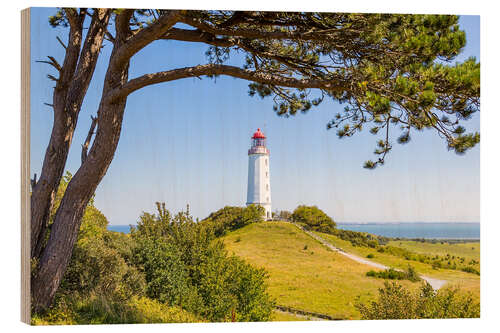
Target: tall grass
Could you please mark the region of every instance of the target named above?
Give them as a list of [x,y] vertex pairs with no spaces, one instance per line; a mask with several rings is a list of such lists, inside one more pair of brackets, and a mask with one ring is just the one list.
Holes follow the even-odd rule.
[[50,325],[57,324],[61,325],[78,324],[110,324],[159,323],[201,322],[201,320],[194,315],[178,307],[172,307],[154,300],[144,297],[133,297],[129,300],[125,302],[112,300],[102,296],[94,294],[88,297],[67,296],[58,300],[56,305],[43,314],[35,314],[32,319],[32,325]]

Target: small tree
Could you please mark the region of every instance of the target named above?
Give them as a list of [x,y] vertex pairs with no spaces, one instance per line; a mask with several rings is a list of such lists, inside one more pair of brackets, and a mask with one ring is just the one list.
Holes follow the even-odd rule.
[[395,282],[384,282],[384,288],[379,288],[379,295],[378,300],[372,302],[368,305],[357,302],[356,307],[360,312],[363,319],[394,319],[445,318],[478,318],[480,314],[480,308],[479,303],[474,299],[470,293],[463,293],[457,288],[448,288],[437,291],[435,291],[429,283],[422,284],[421,288],[415,292],[411,292]]
[[217,237],[224,235],[228,231],[235,230],[250,224],[255,223],[262,222],[265,215],[264,207],[260,206],[254,205],[250,205],[247,207],[237,207],[227,206],[215,212],[211,213],[208,217],[201,221],[201,223],[212,229]]
[[334,231],[336,224],[331,217],[330,217],[316,206],[309,206],[301,205],[296,208],[292,214],[291,219],[296,222],[304,223],[310,228],[317,231],[330,233]]

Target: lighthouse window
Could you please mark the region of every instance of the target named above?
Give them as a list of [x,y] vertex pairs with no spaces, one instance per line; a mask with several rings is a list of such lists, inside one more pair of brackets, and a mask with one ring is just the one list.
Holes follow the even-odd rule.
[[266,190],[269,190],[269,184],[266,184]]
[[268,172],[266,172],[266,179],[268,176]]
[[269,197],[267,197],[267,202],[269,202]]
[[266,158],[265,160],[265,164],[267,167],[268,162]]

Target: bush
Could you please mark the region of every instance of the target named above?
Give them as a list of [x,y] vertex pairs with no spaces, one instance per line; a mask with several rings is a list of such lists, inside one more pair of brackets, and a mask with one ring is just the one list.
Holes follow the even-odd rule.
[[374,258],[375,257],[373,253],[372,255],[371,253],[366,256],[366,257],[370,259]]
[[414,292],[411,292],[395,282],[384,282],[384,288],[379,289],[379,299],[368,304],[356,303],[356,307],[360,312],[363,319],[404,319],[433,318],[478,318],[480,315],[480,309],[479,302],[475,301],[470,293],[463,293],[457,288],[448,288],[440,290],[437,292],[427,283],[423,283],[420,289]]
[[296,208],[292,214],[291,218],[294,222],[303,223],[307,225],[311,230],[328,233],[333,233],[337,224],[332,219],[316,206],[309,206],[301,205]]
[[265,214],[264,208],[260,206],[250,205],[246,207],[233,207],[227,206],[209,215],[208,217],[201,221],[201,223],[212,229],[216,238],[225,235],[228,231],[232,231],[253,223],[262,222]]
[[399,271],[392,268],[387,269],[383,271],[377,271],[371,270],[366,273],[366,276],[371,277],[386,279],[395,280],[408,280],[412,282],[416,282],[421,280],[414,268],[409,265],[406,271]]
[[[137,227],[133,229],[131,235],[138,245],[134,252],[137,263],[142,269],[146,277],[148,296],[171,306],[179,306],[210,321],[254,321],[269,320],[273,307],[273,302],[267,292],[266,280],[267,276],[264,270],[254,268],[240,259],[228,255],[222,242],[216,239],[211,222],[195,223],[188,212],[181,212],[173,217],[163,205],[157,204],[158,214],[143,214]],[[251,217],[257,210],[251,208],[240,215],[240,221],[252,221]],[[228,223],[230,227],[238,224]],[[228,213],[227,208],[223,213]],[[227,219],[226,222],[235,220]]]
[[358,246],[369,247],[375,249],[379,252],[384,252],[383,248],[379,245],[385,244],[390,240],[386,237],[373,235],[368,233],[352,231],[351,230],[335,229],[332,234],[338,237],[343,240],[348,241],[354,246]]
[[209,259],[199,266],[199,280],[196,281],[199,292],[203,300],[203,306],[200,312],[201,315],[211,321],[266,321],[270,320],[274,304],[267,292],[267,286],[265,282],[267,278],[267,274],[264,269],[257,269],[246,263],[242,260],[234,256],[228,257],[225,251],[208,258]]
[[58,290],[58,294],[73,295],[83,297],[93,294],[98,294],[111,299],[120,300],[128,299],[133,295],[143,295],[145,284],[144,277],[130,262],[130,257],[132,241],[127,235],[106,231],[107,220],[98,209],[91,205],[85,211],[77,241],[74,247],[70,262]]
[[[269,320],[274,304],[267,291],[266,272],[251,266],[240,259],[228,255],[222,242],[216,239],[212,225],[194,222],[188,211],[179,213],[174,216],[162,204],[157,204],[158,214],[143,213],[137,226],[131,229],[131,233],[127,235],[106,230],[107,220],[92,204],[87,208],[69,266],[52,306],[42,314],[33,314],[33,324],[97,324],[120,323],[186,322],[205,320],[216,321],[252,321]],[[240,221],[251,221],[256,209],[252,207],[242,213]]]
[[406,275],[406,279],[407,279],[412,282],[417,282],[421,280],[421,279],[416,271],[413,266],[409,265],[408,266],[408,267],[406,271],[405,270]]
[[183,262],[179,249],[173,244],[168,242],[163,239],[146,239],[138,239],[135,253],[136,263],[142,267],[147,283],[146,292],[147,296],[166,304],[173,305],[182,306],[186,309],[194,312],[201,303],[201,300],[195,289],[191,286],[187,265]]

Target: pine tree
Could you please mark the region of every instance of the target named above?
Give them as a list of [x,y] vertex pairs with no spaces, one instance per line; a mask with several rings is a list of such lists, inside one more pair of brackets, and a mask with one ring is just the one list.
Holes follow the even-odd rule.
[[[340,13],[216,11],[158,10],[64,8],[48,19],[51,25],[67,27],[68,34],[67,45],[58,39],[65,49],[65,57],[61,63],[50,55],[45,62],[57,70],[58,76],[48,75],[55,83],[52,106],[54,113],[53,128],[38,182],[33,179],[31,202],[31,257],[39,264],[32,280],[33,308],[38,311],[50,305],[68,264],[84,210],[111,163],[119,140],[127,97],[133,92],[153,84],[193,77],[215,77],[225,75],[249,81],[249,96],[271,97],[275,101],[274,110],[280,116],[292,116],[298,112],[306,113],[327,98],[346,104],[345,111],[327,124],[327,128],[336,128],[339,138],[350,137],[369,125],[371,133],[380,135],[375,152],[377,160],[365,162],[365,167],[372,168],[384,163],[386,155],[392,149],[390,129],[398,131],[398,143],[405,144],[415,132],[428,128],[437,132],[444,138],[448,148],[458,153],[464,153],[479,142],[479,133],[468,133],[462,123],[479,110],[480,82],[480,65],[473,57],[462,63],[450,64],[466,44],[465,33],[459,29],[457,16],[445,15],[356,14]],[[53,219],[48,240],[48,224],[54,197],[61,179],[81,108],[105,39],[111,41],[112,47],[98,110],[82,149],[82,164],[69,183]],[[174,40],[207,45],[207,63],[148,74],[129,79],[130,59],[148,45],[160,40]],[[239,67],[227,62],[237,53],[243,54],[245,59]],[[166,44],[167,52],[176,52]]]

